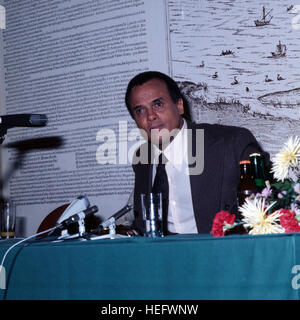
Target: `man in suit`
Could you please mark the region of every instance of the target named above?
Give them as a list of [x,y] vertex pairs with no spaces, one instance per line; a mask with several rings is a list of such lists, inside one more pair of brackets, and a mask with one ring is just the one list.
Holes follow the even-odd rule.
[[240,174],[239,161],[249,159],[249,154],[262,151],[258,143],[249,130],[237,127],[207,124],[196,124],[184,119],[185,110],[184,105],[184,99],[175,81],[166,75],[159,72],[149,71],[135,76],[128,84],[125,100],[129,112],[148,141],[137,150],[133,163],[133,169],[135,173],[134,205],[135,215],[135,228],[142,232],[143,225],[140,196],[152,192],[159,160],[159,155],[163,152],[168,189],[166,213],[164,211],[164,221],[165,233],[210,233],[214,216],[219,210],[225,210],[233,213],[237,213],[237,189]]

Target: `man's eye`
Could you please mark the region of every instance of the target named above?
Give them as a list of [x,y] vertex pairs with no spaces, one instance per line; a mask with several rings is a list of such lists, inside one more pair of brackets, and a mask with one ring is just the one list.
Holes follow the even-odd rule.
[[144,108],[138,107],[140,108],[136,108],[134,111],[135,115],[139,116],[143,115],[145,111]]
[[163,107],[163,103],[159,101],[157,102],[156,102],[154,106],[155,106],[155,108],[159,109]]

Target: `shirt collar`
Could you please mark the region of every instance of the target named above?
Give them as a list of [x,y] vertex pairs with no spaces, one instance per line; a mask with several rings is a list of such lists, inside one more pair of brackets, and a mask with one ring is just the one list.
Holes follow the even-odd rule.
[[182,127],[171,143],[162,151],[155,145],[153,145],[154,151],[154,160],[157,165],[158,161],[157,158],[158,160],[159,155],[163,152],[164,156],[168,159],[168,163],[170,163],[176,168],[179,170],[182,168],[182,164],[185,160],[186,162],[187,150],[187,140],[185,139],[186,135],[184,133],[186,132],[187,126],[185,119],[183,119],[183,125]]

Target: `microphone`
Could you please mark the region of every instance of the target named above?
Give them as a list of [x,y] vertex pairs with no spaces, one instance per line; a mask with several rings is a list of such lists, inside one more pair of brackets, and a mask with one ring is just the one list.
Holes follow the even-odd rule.
[[133,208],[133,204],[127,204],[127,205],[114,214],[108,219],[100,224],[100,226],[95,230],[93,231],[101,231],[101,230],[110,226],[115,223],[115,221],[127,213]]
[[0,116],[0,127],[2,126],[8,129],[8,128],[19,127],[37,127],[44,126],[46,125],[48,120],[46,115],[42,114],[15,114],[11,115],[8,115]]
[[73,215],[67,219],[61,222],[57,227],[65,227],[71,224],[80,220],[80,219],[84,219],[84,218],[93,214],[99,211],[97,206],[92,206],[78,213]]
[[85,196],[80,195],[74,200],[71,203],[65,210],[58,220],[57,221],[58,224],[75,214],[82,211],[86,210],[90,205],[90,203],[87,197]]

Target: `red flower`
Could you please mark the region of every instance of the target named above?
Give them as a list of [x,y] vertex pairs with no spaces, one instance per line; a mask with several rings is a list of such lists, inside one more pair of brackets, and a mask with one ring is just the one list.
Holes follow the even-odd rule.
[[300,232],[300,224],[299,226],[298,221],[295,217],[295,212],[291,210],[287,209],[281,209],[280,213],[281,213],[280,219],[280,223],[281,225],[285,230],[285,232]]
[[217,213],[214,218],[212,228],[212,232],[213,236],[217,237],[218,236],[225,236],[224,225],[225,222],[230,225],[233,225],[235,220],[235,215],[230,213],[226,211],[221,211]]

